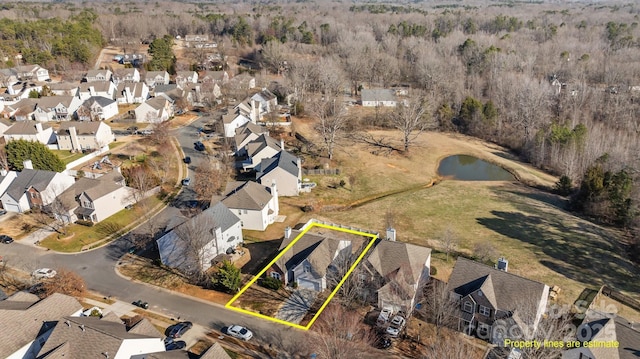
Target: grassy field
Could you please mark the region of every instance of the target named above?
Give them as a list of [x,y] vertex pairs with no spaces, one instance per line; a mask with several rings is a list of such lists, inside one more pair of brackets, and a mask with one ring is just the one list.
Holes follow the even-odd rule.
[[[637,298],[640,291],[640,283],[636,279],[640,270],[623,255],[624,251],[617,241],[618,233],[582,219],[564,210],[565,199],[522,183],[541,188],[550,188],[556,179],[514,159],[509,153],[496,146],[461,136],[425,132],[411,150],[410,157],[397,152],[381,153],[371,146],[357,143],[345,144],[338,152],[333,166],[343,168],[341,176],[308,177],[319,185],[312,193],[282,200],[291,206],[314,205],[315,212],[301,214],[301,221],[312,217],[384,232],[388,219],[392,219],[399,240],[440,249],[444,246],[439,239],[448,228],[461,240],[456,252],[471,257],[477,243],[490,243],[496,250],[496,254],[508,258],[510,272],[563,289],[559,301],[572,303],[584,287],[596,288],[605,283]],[[452,154],[467,154],[501,165],[517,175],[521,182],[465,182],[439,179],[436,173],[439,160]],[[433,263],[438,269],[438,276],[446,280],[455,261],[435,253]],[[396,132],[373,132],[374,136],[383,137],[400,147]],[[297,130],[305,130],[304,126],[297,126]]]
[[55,154],[63,161],[65,165],[86,155],[81,152],[76,152],[74,153],[70,151],[66,150],[50,150]]

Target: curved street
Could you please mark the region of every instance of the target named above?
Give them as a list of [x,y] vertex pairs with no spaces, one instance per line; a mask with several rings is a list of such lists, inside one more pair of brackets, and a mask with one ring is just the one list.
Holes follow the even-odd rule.
[[[9,245],[1,245],[2,255],[9,266],[23,270],[30,273],[37,268],[46,267],[64,267],[81,275],[86,282],[89,290],[129,303],[139,299],[149,302],[150,310],[175,318],[179,317],[218,331],[230,324],[239,324],[252,329],[257,344],[264,344],[292,354],[299,343],[304,341],[304,332],[293,328],[284,326],[229,310],[220,305],[192,298],[150,285],[128,280],[116,273],[115,267],[131,245],[126,235],[102,247],[94,250],[73,254],[61,254],[31,245],[28,237]],[[193,144],[197,139],[198,128],[211,119],[210,117],[201,117],[189,125],[173,131],[173,135],[177,138],[185,155],[192,157],[193,161],[189,166],[195,168],[204,155],[194,149]],[[168,206],[155,216],[158,221],[165,221],[179,213],[179,208]],[[193,199],[193,193],[187,189],[181,193],[175,202],[178,207],[186,201]]]

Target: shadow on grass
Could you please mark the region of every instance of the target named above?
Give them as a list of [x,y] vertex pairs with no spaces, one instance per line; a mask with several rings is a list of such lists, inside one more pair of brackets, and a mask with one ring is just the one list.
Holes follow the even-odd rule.
[[534,252],[549,257],[540,261],[546,267],[569,278],[591,286],[606,284],[621,290],[638,294],[640,290],[640,281],[636,280],[640,270],[624,256],[625,250],[617,242],[598,226],[576,219],[576,223],[570,223],[552,212],[545,212],[543,207],[527,206],[523,203],[515,203],[516,207],[523,206],[523,211],[531,214],[524,214],[519,212],[491,211],[494,217],[477,219],[478,223],[500,234],[535,246]]
[[251,255],[251,259],[243,266],[242,271],[249,274],[256,275],[275,257],[281,242],[279,238],[278,240],[263,241],[257,242],[245,243],[245,246]]

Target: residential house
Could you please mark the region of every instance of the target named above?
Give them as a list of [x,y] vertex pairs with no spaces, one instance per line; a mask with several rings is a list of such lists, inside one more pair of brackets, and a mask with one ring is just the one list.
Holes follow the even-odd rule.
[[240,74],[239,74],[230,78],[229,82],[229,86],[234,89],[239,90],[248,90],[252,89],[256,87],[256,82],[255,77],[245,72]]
[[158,90],[160,86],[156,86],[155,93],[155,97],[163,97],[169,101],[172,105],[172,113],[182,113],[188,110],[188,106],[193,103],[194,92],[188,91],[179,86],[177,86],[169,91],[165,91],[159,92]]
[[200,359],[231,359],[231,358],[224,349],[218,342],[214,342],[204,353],[203,352],[199,358]]
[[27,292],[18,292],[4,300],[0,301],[0,335],[3,339],[3,343],[0,347],[0,358],[12,359],[37,358],[39,352],[50,336],[58,321],[63,317],[79,317],[83,309],[82,305],[73,297],[57,293],[42,299],[35,295]]
[[221,86],[225,85],[229,83],[230,77],[227,71],[221,70],[223,71],[206,71],[199,77],[201,83],[213,83],[218,84]]
[[62,358],[137,358],[149,353],[166,351],[162,334],[158,332],[148,320],[144,319],[129,328],[113,313],[102,317],[74,317],[70,316],[59,318],[54,324],[54,328],[39,352],[37,358],[47,359]]
[[112,76],[112,80],[114,84],[118,85],[122,83],[135,83],[140,82],[141,79],[140,74],[137,68],[122,68],[115,70]]
[[79,83],[75,82],[59,82],[55,83],[51,83],[47,85],[53,95],[60,96],[76,96],[78,92],[79,88]]
[[118,104],[127,104],[142,103],[146,101],[149,97],[149,87],[143,82],[122,82],[117,85],[116,94],[116,100]]
[[361,92],[362,107],[395,107],[397,104],[397,100],[395,91],[390,89],[363,89]]
[[329,237],[321,234],[308,231],[298,239],[300,232],[296,231],[291,231],[286,234],[278,250],[282,251],[286,248],[297,238],[296,242],[281,255],[278,259],[266,272],[267,276],[281,280],[285,286],[296,282],[297,287],[322,292],[330,285],[327,277],[332,270],[341,272],[344,263],[349,263],[352,256],[362,250],[363,240],[354,238],[353,239]]
[[275,182],[269,186],[265,186],[252,181],[245,182],[234,182],[228,183],[222,202],[235,214],[239,217],[242,222],[242,229],[264,231],[267,227],[275,221],[279,213],[278,194]]
[[277,110],[278,103],[277,98],[272,92],[267,89],[263,89],[263,90],[251,96],[251,100],[260,102],[261,106],[260,107],[265,114],[270,113]]
[[113,73],[110,70],[106,69],[99,69],[97,70],[89,70],[85,76],[85,80],[90,83],[93,82],[100,82],[111,81]]
[[252,122],[248,122],[236,129],[236,133],[234,137],[235,155],[238,156],[246,155],[245,146],[250,142],[258,138],[261,134],[269,135],[269,131],[266,127],[258,125]]
[[110,81],[97,81],[91,82],[81,83],[79,87],[78,95],[82,101],[86,100],[93,96],[98,96],[105,97],[110,99],[114,99],[116,94],[116,87],[114,83]]
[[261,121],[266,112],[262,106],[262,102],[249,98],[247,98],[234,107],[234,112],[238,114],[242,115],[248,118],[255,123]]
[[29,98],[32,92],[41,93],[43,87],[42,83],[29,82],[25,82],[19,83],[14,84],[7,87],[6,92],[11,95],[15,95],[21,98]]
[[37,65],[24,65],[6,69],[0,69],[0,87],[7,87],[16,82],[21,81],[45,81],[50,79],[48,70]]
[[[9,120],[8,119],[0,118],[0,136],[3,136],[6,130],[10,128],[11,127],[13,123]],[[1,101],[0,104],[0,113],[3,106],[2,102]]]
[[207,34],[189,34],[184,36],[184,41],[188,43],[193,42],[208,42],[209,40],[209,38]]
[[175,80],[176,84],[180,86],[184,86],[188,83],[192,83],[194,84],[198,82],[198,73],[194,71],[179,71],[176,73]]
[[415,306],[420,288],[429,279],[430,271],[431,249],[413,244],[395,241],[395,229],[388,229],[387,240],[380,240],[364,262],[363,269],[368,281],[376,284],[377,304],[380,309],[387,308],[395,312],[403,312],[409,315]]
[[264,185],[269,185],[275,182],[278,186],[278,191],[280,196],[297,196],[300,192],[302,181],[302,176],[301,159],[286,151],[282,150],[274,156],[270,158],[263,158],[258,166],[256,166],[256,181]]
[[18,172],[14,171],[8,171],[7,169],[3,168],[1,169],[0,170],[0,196],[5,193],[7,189],[9,186],[17,176]]
[[58,149],[63,150],[78,151],[99,149],[108,144],[115,141],[115,137],[110,126],[103,122],[93,121],[90,122],[78,121],[63,122],[56,134]]
[[507,272],[507,261],[501,258],[498,265],[500,270],[459,256],[447,284],[453,300],[459,302],[459,329],[469,335],[475,335],[494,344],[502,344],[506,338],[517,340],[530,340],[529,333],[535,333],[540,320],[546,309],[549,290],[547,285]]
[[72,223],[78,220],[90,221],[95,223],[100,222],[131,205],[135,202],[132,188],[126,186],[125,181],[119,170],[115,170],[95,179],[84,177],[80,178],[71,186],[59,195],[57,199],[51,207],[51,210],[57,218],[66,223]]
[[110,98],[98,96],[89,97],[76,112],[77,116],[80,121],[95,121],[108,119],[118,115],[118,105],[116,101]]
[[222,119],[224,130],[225,137],[234,137],[236,134],[236,130],[240,128],[246,124],[252,122],[249,118],[241,114],[236,111],[232,111],[222,115]]
[[173,107],[171,102],[164,97],[161,96],[152,98],[141,104],[135,109],[136,122],[141,123],[157,123],[165,121],[173,116]]
[[244,157],[240,158],[241,163],[241,167],[245,170],[253,169],[260,164],[263,159],[271,158],[284,149],[284,145],[282,140],[278,141],[265,134],[262,134],[244,146],[244,150],[238,152]]
[[0,200],[4,209],[10,212],[22,213],[35,208],[44,208],[54,202],[57,196],[73,185],[75,181],[74,177],[66,174],[43,170],[34,170],[30,160],[24,162],[24,169],[17,174],[15,179],[11,182],[2,196],[0,196]]
[[610,313],[604,313],[592,310],[588,310],[586,313],[581,325],[576,329],[576,341],[583,343],[589,342],[595,344],[600,343],[600,345],[585,345],[565,350],[562,355],[562,359],[637,359],[640,355],[640,323],[633,323],[627,319]]
[[82,100],[76,96],[50,96],[46,97],[42,97],[37,99],[33,99],[36,105],[33,114],[33,119],[40,121],[66,121],[71,120],[78,109],[82,105]]
[[4,133],[3,137],[6,142],[23,139],[29,141],[35,141],[46,145],[55,143],[55,135],[52,128],[48,124],[44,124],[31,120],[26,121],[21,121],[13,123]]
[[232,253],[243,241],[241,219],[221,201],[189,219],[184,219],[182,223],[174,227],[157,241],[161,261],[165,265],[188,272],[197,267],[202,271],[208,270],[217,256]]
[[155,86],[161,84],[165,84],[163,85],[169,84],[170,80],[170,78],[169,74],[165,71],[148,71],[145,75],[145,82],[150,88],[154,88]]

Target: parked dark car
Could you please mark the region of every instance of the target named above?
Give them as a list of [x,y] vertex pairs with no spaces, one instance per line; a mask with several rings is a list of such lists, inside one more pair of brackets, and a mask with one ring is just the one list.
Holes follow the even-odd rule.
[[7,211],[4,209],[0,209],[0,216],[7,214]]
[[183,161],[185,162],[183,163],[189,164],[191,163],[191,159],[188,155],[187,157],[185,157]]
[[148,303],[141,300],[138,300],[132,303],[132,304],[139,307],[144,309],[148,309],[149,307]]
[[9,244],[13,242],[14,242],[13,238],[7,235],[0,235],[0,242],[1,242],[5,244]]
[[181,322],[171,327],[169,331],[168,336],[172,338],[178,338],[180,337],[190,329],[191,329],[193,325],[191,322],[185,321],[187,322]]
[[186,346],[186,342],[184,341],[171,341],[171,342],[165,345],[166,352],[167,351],[184,349]]
[[391,347],[392,345],[392,339],[386,336],[381,336],[383,337],[379,337],[376,343],[376,347],[380,349],[387,349]]
[[194,145],[195,149],[199,151],[204,151],[205,149],[205,145],[200,141],[198,141],[194,143]]

